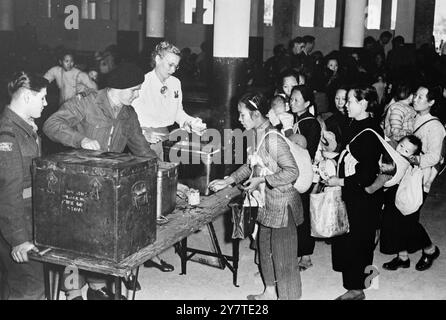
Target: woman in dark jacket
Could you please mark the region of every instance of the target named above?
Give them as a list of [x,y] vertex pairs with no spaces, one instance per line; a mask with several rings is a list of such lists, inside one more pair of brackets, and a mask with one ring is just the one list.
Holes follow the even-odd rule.
[[326,125],[327,130],[334,133],[338,144],[338,151],[341,145],[345,144],[344,139],[344,133],[348,126],[349,120],[345,106],[346,106],[348,89],[341,87],[336,92],[334,99],[334,106],[332,110],[332,115],[324,121]]
[[[319,122],[308,110],[313,106],[314,100],[313,91],[308,87],[304,85],[300,85],[293,88],[290,101],[291,110],[295,115],[296,122],[294,128],[294,132],[303,135],[307,141],[307,149],[313,162],[315,158],[321,137],[321,126]],[[305,193],[301,194],[304,211],[304,222],[299,228],[299,247],[298,256],[300,257],[299,266],[301,270],[306,270],[312,266],[311,257],[314,251],[315,243],[315,239],[311,235],[310,212],[310,194],[312,187],[310,190]]]
[[[229,177],[223,180],[216,180],[210,183],[209,188],[213,191],[218,191],[232,184],[237,184],[244,181],[245,191],[251,192],[260,188],[264,187],[264,207],[259,208],[257,220],[259,224],[258,244],[260,259],[260,267],[265,286],[263,294],[247,296],[249,300],[295,300],[301,297],[301,281],[297,261],[298,232],[297,227],[303,220],[301,200],[299,194],[293,185],[299,174],[297,165],[286,141],[274,133],[269,134],[262,145],[258,145],[267,132],[275,131],[266,117],[269,108],[262,100],[259,94],[247,94],[238,103],[239,119],[246,130],[252,130],[255,142],[254,147],[259,148],[258,155],[264,165],[257,161],[254,165],[254,157],[250,157],[250,165],[246,164],[241,167]],[[268,173],[259,171],[266,168]]]
[[382,136],[383,134],[381,129],[369,114],[377,103],[377,93],[373,87],[361,87],[349,91],[348,96],[347,109],[349,117],[353,119],[346,131],[346,138],[349,143],[349,151],[341,157],[339,164],[340,177],[331,177],[327,182],[327,186],[342,186],[343,199],[346,204],[350,228],[349,233],[334,238],[332,244],[332,254],[333,270],[342,272],[344,288],[348,290],[345,294],[336,299],[341,300],[359,300],[366,299],[363,290],[371,284],[366,282],[366,277],[371,272],[367,269],[372,266],[375,243],[375,234],[379,218],[380,209],[379,205],[382,190],[369,195],[364,189],[373,183],[379,171],[379,162],[382,152],[382,145],[375,134],[369,131],[360,133],[367,128],[372,129]]

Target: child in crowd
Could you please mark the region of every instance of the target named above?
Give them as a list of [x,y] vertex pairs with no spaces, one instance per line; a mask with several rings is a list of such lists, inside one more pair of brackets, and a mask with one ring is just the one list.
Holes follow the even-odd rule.
[[294,119],[293,115],[288,112],[287,107],[286,97],[284,94],[280,94],[273,97],[271,101],[271,108],[267,116],[274,127],[275,127],[280,131],[292,142],[300,146],[305,149],[307,148],[307,144],[306,140],[304,136],[299,134],[293,134],[293,123]]
[[47,71],[44,77],[51,83],[55,80],[60,91],[60,100],[59,98],[60,105],[66,101],[74,97],[75,95],[88,89],[92,89],[97,90],[97,84],[90,78],[88,74],[75,67],[74,55],[68,52],[63,54],[63,55],[59,61],[60,66],[56,66]]
[[[395,174],[397,170],[396,165],[392,158],[387,154],[389,153],[384,153],[381,161],[380,168],[380,173],[373,183],[373,184],[365,188],[367,193],[372,194],[383,187],[385,183],[392,179]],[[398,153],[403,157],[410,162],[412,162],[413,157],[420,154],[422,150],[422,144],[421,140],[417,137],[413,135],[409,135],[400,140],[400,141],[395,148]],[[391,141],[390,144],[394,146],[395,142]]]
[[267,116],[273,126],[283,133],[286,137],[290,137],[293,133],[293,125],[294,119],[293,115],[287,112],[287,106],[286,97],[283,95],[277,95],[272,98],[271,103],[271,107],[269,112]]

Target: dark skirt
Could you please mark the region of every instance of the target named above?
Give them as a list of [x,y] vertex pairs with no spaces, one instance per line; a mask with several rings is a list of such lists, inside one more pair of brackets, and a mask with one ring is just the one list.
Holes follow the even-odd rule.
[[332,258],[333,270],[343,273],[343,281],[344,287],[348,290],[365,289],[366,268],[372,265],[375,245],[375,237],[379,214],[379,205],[378,194],[374,195],[369,195],[363,190],[356,188],[353,190],[347,190],[347,197],[343,197],[346,204],[350,227],[350,233],[334,238],[332,242]]
[[382,219],[380,238],[380,251],[385,254],[396,254],[402,251],[407,251],[410,253],[414,253],[419,250],[428,247],[432,244],[431,240],[425,229],[419,222],[421,208],[416,212],[405,217],[395,206],[395,198],[398,186],[390,188],[385,192],[385,206]]
[[315,239],[311,235],[311,228],[310,205],[310,191],[300,195],[302,202],[304,220],[302,224],[298,226],[298,241],[299,245],[298,250],[298,257],[309,256],[313,254],[315,246]]

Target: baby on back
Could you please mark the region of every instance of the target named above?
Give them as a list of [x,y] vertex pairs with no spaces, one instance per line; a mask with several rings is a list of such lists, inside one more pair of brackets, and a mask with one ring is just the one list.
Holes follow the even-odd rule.
[[[384,153],[384,154],[380,162],[380,172],[373,184],[365,188],[367,193],[372,194],[383,187],[390,180],[394,177],[397,171],[396,163],[395,163],[388,153]],[[421,140],[417,137],[413,135],[408,135],[401,139],[396,145],[392,145],[397,152],[411,164],[413,157],[420,154],[422,150],[422,144]]]
[[280,131],[292,142],[296,144],[305,149],[307,148],[307,143],[306,138],[302,135],[293,133],[294,116],[287,111],[287,107],[286,98],[282,95],[275,95],[271,100],[271,105],[270,110],[267,116],[269,120],[274,127]]

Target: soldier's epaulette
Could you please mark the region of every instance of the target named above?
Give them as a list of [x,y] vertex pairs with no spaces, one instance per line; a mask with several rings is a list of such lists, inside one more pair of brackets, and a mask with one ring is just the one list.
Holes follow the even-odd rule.
[[77,99],[80,100],[87,97],[88,96],[93,95],[95,97],[97,95],[97,91],[93,89],[87,89],[84,91],[80,92],[76,94]]

